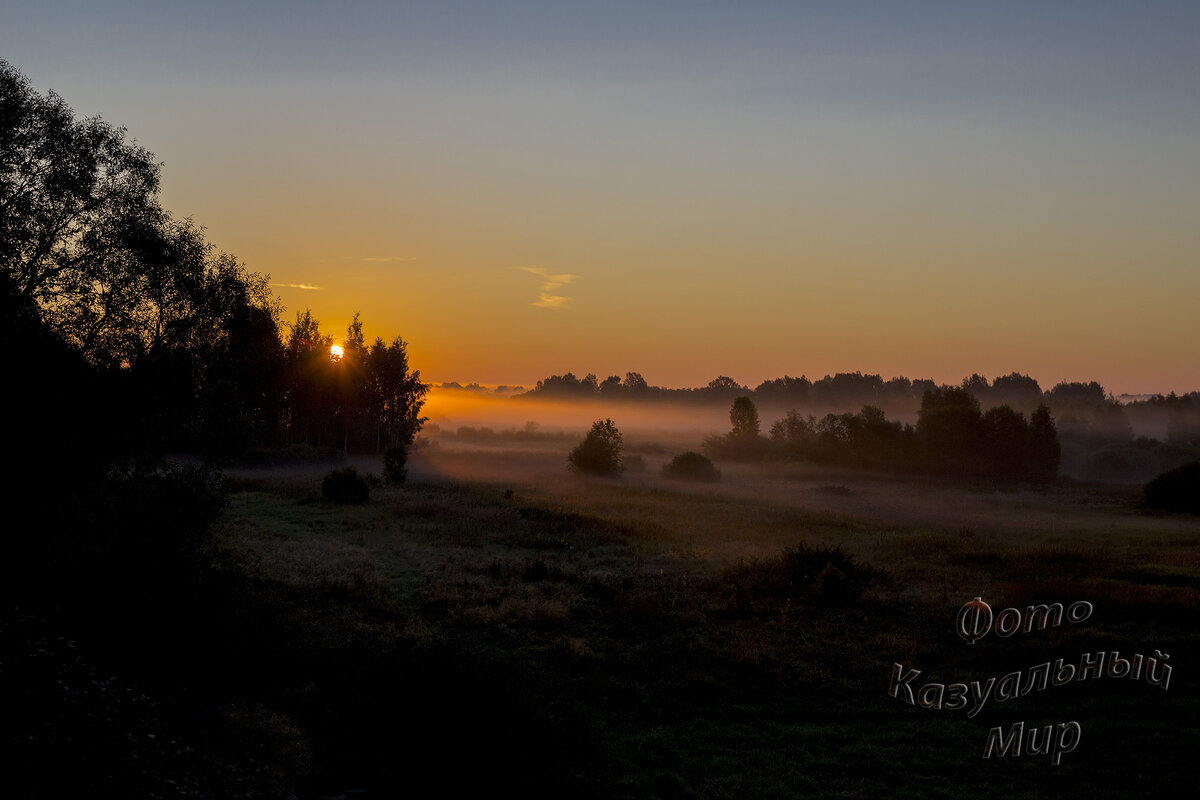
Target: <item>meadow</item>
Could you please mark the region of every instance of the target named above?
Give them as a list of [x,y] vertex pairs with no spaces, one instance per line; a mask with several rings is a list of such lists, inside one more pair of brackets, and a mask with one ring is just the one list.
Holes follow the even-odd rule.
[[[614,479],[570,474],[560,442],[483,445],[432,436],[413,451],[405,486],[376,488],[364,506],[323,502],[320,468],[231,471],[234,492],[216,537],[237,583],[229,622],[257,679],[236,678],[244,698],[219,711],[261,743],[274,786],[337,792],[363,786],[377,795],[515,788],[532,797],[1000,797],[1185,795],[1195,788],[1197,613],[1200,602],[1200,527],[1194,517],[1140,511],[1138,488],[1065,482],[1037,488],[832,469],[803,464],[723,465],[720,484],[693,484],[661,478],[658,469],[678,447],[668,435],[628,440],[635,468]],[[1001,701],[1003,676],[1061,660],[1082,674],[1081,655],[1101,651],[1160,658],[1173,668],[1169,687],[1095,674]],[[968,643],[955,632],[958,609],[978,595],[995,609],[1087,601],[1094,609],[1087,619]],[[963,710],[924,708],[889,693],[895,663],[922,672],[910,686],[996,681],[996,692],[973,719]],[[1048,755],[983,755],[991,730],[1073,722],[1079,739],[1055,766]],[[348,462],[377,473],[377,462]]]

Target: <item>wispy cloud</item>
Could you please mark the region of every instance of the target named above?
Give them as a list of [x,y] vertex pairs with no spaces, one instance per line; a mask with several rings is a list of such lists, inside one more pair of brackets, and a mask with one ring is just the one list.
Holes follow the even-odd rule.
[[323,290],[324,287],[308,284],[280,283],[272,283],[268,285],[279,287],[305,290]]
[[345,260],[355,260],[360,262],[371,263],[413,262],[415,258],[393,256],[391,257],[345,257]]
[[537,307],[552,309],[565,309],[572,298],[553,294],[554,291],[571,282],[580,276],[573,274],[551,274],[546,270],[541,268],[517,267],[515,269],[535,275],[543,279],[538,299],[530,304]]

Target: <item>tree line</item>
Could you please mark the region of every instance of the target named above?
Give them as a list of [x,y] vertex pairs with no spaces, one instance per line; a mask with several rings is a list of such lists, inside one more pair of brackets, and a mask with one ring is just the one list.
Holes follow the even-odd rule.
[[910,379],[901,375],[884,381],[880,374],[865,374],[856,371],[827,375],[820,379],[786,376],[765,380],[752,389],[727,376],[718,376],[703,387],[669,388],[649,384],[639,372],[627,372],[625,376],[611,375],[601,381],[593,372],[579,379],[573,372],[546,377],[521,396],[561,399],[608,399],[716,402],[727,403],[737,396],[748,396],[760,405],[851,409],[867,405],[901,409],[919,407],[927,391],[960,387],[988,407],[1007,405],[1027,413],[1044,403],[1053,410],[1115,408],[1140,411],[1144,409],[1184,416],[1200,411],[1200,391],[1179,395],[1173,393],[1121,404],[1098,382],[1063,381],[1044,391],[1037,380],[1028,375],[1014,372],[991,379],[975,372],[956,385],[940,384],[931,379]]
[[867,405],[858,413],[827,414],[821,419],[792,410],[770,427],[769,436],[761,435],[757,407],[747,395],[736,399],[730,409],[731,430],[727,434],[709,437],[702,446],[705,453],[717,460],[793,459],[833,465],[898,470],[920,470],[932,473],[983,476],[1012,480],[1046,480],[1056,476],[1062,452],[1053,418],[1047,406],[1039,405],[1029,419],[1005,404],[983,412],[977,399],[963,388],[950,387],[928,390],[923,397],[916,426],[889,419],[879,407]]
[[[815,434],[809,439],[826,442],[817,450],[830,452],[832,437],[844,441],[852,434],[831,428],[877,430],[872,418],[844,424],[825,423],[829,431],[815,431],[826,419],[862,417],[851,410],[872,408],[890,417],[910,420],[920,416],[928,395],[951,397],[971,396],[982,409],[1008,408],[1031,422],[1038,408],[1044,405],[1053,416],[1062,451],[1061,468],[1065,474],[1096,480],[1136,482],[1200,457],[1200,393],[1155,395],[1126,402],[1119,401],[1099,383],[1063,381],[1045,390],[1030,376],[1014,372],[990,380],[976,372],[955,385],[940,385],[929,379],[911,380],[902,376],[885,380],[878,374],[840,373],[816,380],[786,376],[764,381],[753,389],[723,375],[701,388],[671,389],[650,385],[639,373],[628,373],[624,379],[613,375],[600,382],[593,373],[579,379],[572,373],[545,378],[522,397],[562,400],[726,405],[743,396],[767,410],[792,409],[800,421],[812,417]],[[794,430],[800,424],[793,419],[789,424]]]

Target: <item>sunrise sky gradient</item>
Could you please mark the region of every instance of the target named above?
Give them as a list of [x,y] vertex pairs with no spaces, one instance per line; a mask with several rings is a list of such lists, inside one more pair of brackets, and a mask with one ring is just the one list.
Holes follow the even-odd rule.
[[1115,393],[1200,390],[1200,3],[726,2],[568,2],[310,3],[8,2],[0,8],[0,53],[42,91],[55,89],[77,112],[119,124],[164,162],[163,205],[205,226],[210,241],[270,276],[291,317],[308,306],[335,337],[360,310],[368,337],[402,335],[424,380],[529,384],[551,373],[643,374],[651,384],[695,387],[722,373],[752,386],[770,377],[858,370],[957,383],[967,373],[1029,372],[1047,388],[1060,380],[1098,380]]

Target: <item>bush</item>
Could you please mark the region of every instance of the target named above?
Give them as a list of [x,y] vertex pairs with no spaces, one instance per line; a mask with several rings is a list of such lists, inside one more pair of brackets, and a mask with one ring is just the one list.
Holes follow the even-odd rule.
[[406,479],[407,447],[401,443],[388,447],[383,454],[383,462],[384,476],[387,482],[396,485],[402,485]]
[[623,469],[621,453],[622,445],[622,436],[610,418],[596,421],[585,438],[568,456],[568,460],[576,470],[600,474],[617,474]]
[[831,548],[827,546],[808,546],[800,542],[796,547],[785,550],[781,558],[787,584],[792,591],[805,590],[820,603],[826,605],[845,605],[855,602],[861,595],[864,584],[880,578],[879,574],[871,568],[860,565],[851,554],[841,549],[840,545]]
[[715,435],[708,437],[702,442],[701,449],[711,458],[727,461],[760,461],[764,459],[770,449],[770,441],[761,435],[741,435],[730,433],[722,435]]
[[689,451],[675,456],[662,470],[663,476],[676,479],[698,481],[720,481],[720,473],[711,460],[702,454],[693,451]]
[[1159,475],[1144,486],[1144,503],[1147,507],[1167,510],[1200,513],[1200,461],[1195,461]]
[[365,503],[368,499],[370,486],[366,478],[358,473],[352,466],[339,470],[333,470],[327,474],[322,483],[322,493],[325,498],[336,503]]
[[1089,480],[1122,483],[1138,483],[1149,479],[1159,472],[1160,466],[1158,459],[1153,453],[1133,447],[1103,449],[1089,455],[1084,462],[1083,477]]
[[102,527],[111,526],[109,548],[128,559],[128,551],[136,551],[148,561],[186,555],[201,548],[209,541],[209,525],[219,517],[228,504],[229,488],[225,478],[218,472],[201,465],[178,465],[152,462],[126,463],[111,469],[98,496],[90,502]]

